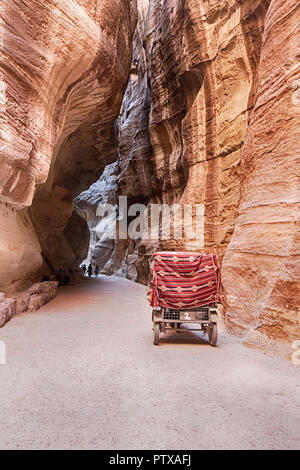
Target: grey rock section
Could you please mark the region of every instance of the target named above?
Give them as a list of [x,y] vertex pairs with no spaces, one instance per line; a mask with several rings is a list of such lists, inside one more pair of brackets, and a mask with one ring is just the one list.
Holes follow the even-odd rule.
[[151,146],[148,128],[151,97],[147,74],[145,50],[143,46],[143,38],[149,1],[139,1],[139,18],[133,40],[133,48],[131,72],[118,119],[118,147],[117,162],[106,167],[104,172],[100,179],[87,190],[81,193],[75,200],[75,209],[88,223],[90,230],[90,248],[86,262],[98,265],[104,274],[114,274],[127,277],[131,280],[147,283],[149,271],[148,258],[145,247],[140,247],[141,241],[108,240],[105,236],[98,238],[95,229],[102,218],[96,217],[97,204],[107,202],[114,205],[118,203],[118,196],[126,196],[128,200],[128,206],[137,202],[147,204],[152,195],[151,168]]
[[[100,270],[104,270],[106,264],[111,257],[114,249],[115,243],[114,239],[109,239],[105,233],[101,237],[99,223],[107,219],[104,213],[102,217],[97,215],[97,210],[99,206],[109,204],[116,209],[117,203],[117,176],[119,169],[117,162],[107,166],[99,180],[94,183],[88,190],[81,193],[75,200],[74,210],[86,221],[90,231],[90,242],[88,254],[84,263],[92,263],[95,267],[98,263]],[[112,218],[109,222],[112,227],[115,222]]]

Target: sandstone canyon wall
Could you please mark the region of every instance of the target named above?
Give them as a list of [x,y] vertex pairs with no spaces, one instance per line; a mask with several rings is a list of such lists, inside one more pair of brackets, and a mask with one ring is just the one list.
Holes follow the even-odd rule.
[[[148,283],[151,255],[155,249],[187,249],[216,252],[222,264],[226,324],[242,331],[265,333],[269,336],[287,341],[299,338],[299,213],[299,110],[299,101],[295,96],[295,85],[300,75],[299,2],[278,0],[178,0],[151,0],[140,2],[139,19],[133,42],[133,58],[135,62],[125,94],[119,119],[118,158],[116,164],[107,168],[106,180],[110,182],[100,191],[94,186],[76,199],[77,208],[94,230],[99,220],[95,215],[95,206],[103,200],[100,193],[117,205],[117,196],[127,195],[129,204],[142,201],[150,209],[150,203],[204,204],[203,235],[197,240],[153,239],[108,241],[94,238],[89,255],[93,263],[100,265],[104,273],[124,275],[136,281]],[[109,245],[110,257],[102,256]]]
[[300,151],[299,125],[300,119],[300,102],[295,93],[295,88],[300,76],[300,2],[273,0],[270,5],[266,19],[263,37],[263,44],[257,79],[258,86],[243,149],[241,167],[242,181],[242,195],[233,235],[226,252],[223,267],[223,280],[228,302],[227,317],[230,324],[265,333],[274,338],[287,339],[298,339],[300,331],[300,264],[299,249]]
[[[70,264],[83,257],[80,252],[74,253],[74,240],[69,243],[67,237],[75,234],[67,225],[72,213],[74,195],[85,189],[100,176],[104,166],[115,159],[115,123],[128,79],[132,50],[132,36],[136,22],[136,2],[131,0],[50,0],[46,2],[31,0],[1,0],[0,46],[1,51],[0,86],[1,118],[0,131],[1,160],[0,165],[0,251],[1,255],[0,290],[6,291],[13,287],[17,288],[26,280],[36,277],[38,272],[52,271],[65,264]],[[89,236],[83,223],[77,230],[85,238],[84,245]]]

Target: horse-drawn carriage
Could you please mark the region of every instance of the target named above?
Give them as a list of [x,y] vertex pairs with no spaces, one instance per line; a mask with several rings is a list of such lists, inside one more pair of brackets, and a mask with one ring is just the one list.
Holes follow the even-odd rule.
[[[218,334],[217,319],[218,315],[217,304],[221,302],[220,289],[221,282],[219,265],[216,255],[190,252],[158,252],[153,255],[153,277],[150,291],[148,293],[148,298],[153,309],[152,313],[153,329],[153,343],[158,346],[160,334],[175,331],[179,332],[185,329],[192,331],[202,331],[208,334],[210,344],[216,347]],[[190,326],[184,328],[185,324]]]

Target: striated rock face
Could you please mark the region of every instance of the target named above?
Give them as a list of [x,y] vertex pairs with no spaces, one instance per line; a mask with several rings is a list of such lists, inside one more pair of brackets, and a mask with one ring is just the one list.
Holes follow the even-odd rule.
[[[142,201],[150,212],[150,203],[203,204],[203,220],[197,240],[167,239],[117,240],[109,246],[95,236],[88,258],[99,264],[104,260],[104,272],[121,274],[143,283],[149,282],[150,256],[155,249],[193,249],[218,253],[222,265],[226,318],[229,326],[265,333],[271,337],[290,340],[299,336],[299,242],[296,235],[299,222],[299,171],[296,166],[299,149],[299,101],[296,89],[300,77],[299,56],[299,6],[296,1],[270,0],[205,0],[152,0],[139,3],[139,22],[134,36],[132,72],[123,101],[119,123],[119,154],[116,168],[116,190],[109,183],[110,199],[127,195],[129,204]],[[93,204],[89,203],[89,190],[77,199],[85,205],[86,220],[94,228],[100,219],[95,216],[95,202],[101,202],[100,190],[93,186]],[[112,255],[108,262],[103,254],[107,248]]]
[[191,244],[185,239],[181,246],[174,242],[174,248],[191,248],[213,250],[222,258],[232,234],[240,198],[241,184],[240,170],[241,152],[253,101],[265,17],[269,2],[264,0],[252,2],[222,1],[152,2],[150,6],[146,40],[149,51],[149,72],[151,91],[151,105],[149,131],[152,146],[153,186],[154,194],[164,202],[195,203],[204,205],[204,221],[202,243]]
[[287,339],[299,339],[300,305],[300,238],[299,234],[300,206],[300,140],[299,136],[300,104],[293,86],[299,80],[300,74],[299,56],[300,52],[300,10],[298,2],[273,0],[269,8],[264,30],[262,51],[257,80],[258,85],[254,107],[247,132],[242,157],[242,197],[232,239],[227,249],[223,265],[223,280],[228,302],[227,316],[229,323],[265,333],[274,338]]
[[106,164],[115,160],[114,126],[128,78],[132,48],[132,36],[136,21],[136,2],[132,0],[65,0],[41,2],[16,0],[1,2],[0,48],[1,52],[0,85],[1,118],[0,127],[0,149],[1,153],[0,174],[1,257],[0,286],[4,290],[17,281],[34,277],[40,268],[55,270],[60,266],[76,262],[77,256],[67,238],[65,230],[72,213],[73,197],[98,178]]

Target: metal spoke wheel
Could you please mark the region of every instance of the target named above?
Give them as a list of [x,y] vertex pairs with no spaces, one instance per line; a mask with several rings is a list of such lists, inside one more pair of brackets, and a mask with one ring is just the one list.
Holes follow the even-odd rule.
[[216,346],[217,342],[218,335],[218,331],[217,324],[215,323],[210,326],[208,334],[209,334],[209,344],[213,346]]
[[153,343],[154,345],[158,345],[159,343],[159,336],[160,332],[159,323],[153,323]]

